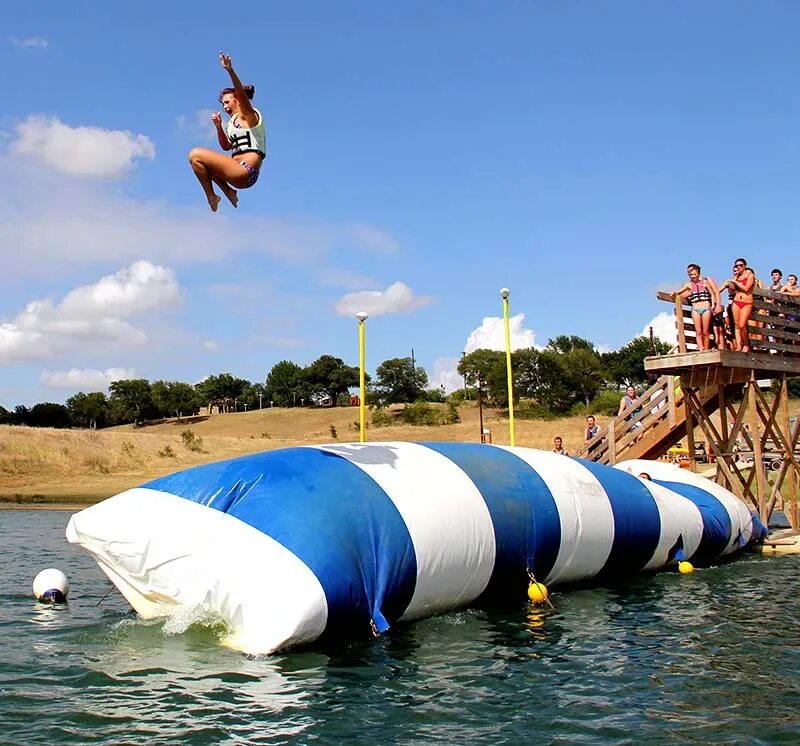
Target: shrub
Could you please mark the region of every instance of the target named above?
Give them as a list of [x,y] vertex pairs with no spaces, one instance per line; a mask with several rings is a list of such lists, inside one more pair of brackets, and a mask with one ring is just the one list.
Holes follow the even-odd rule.
[[427,425],[429,426],[433,425],[452,424],[451,414],[432,407],[426,402],[418,402],[406,406],[401,412],[401,420],[407,424],[421,426]]
[[515,417],[521,419],[527,419],[550,420],[558,419],[561,415],[549,408],[537,402],[529,401],[521,403],[519,407],[515,408]]
[[383,427],[390,426],[393,421],[391,414],[384,408],[376,408],[371,414],[370,421],[371,419],[371,425],[375,427]]
[[337,431],[335,426],[333,425],[335,424],[329,424],[329,429],[331,436],[333,439],[337,439],[338,437]]
[[266,439],[271,439],[271,435],[266,431],[262,431],[261,436],[261,438]]
[[203,440],[195,435],[190,429],[188,429],[181,432],[181,436],[183,443],[188,450],[196,452],[202,451]]
[[582,405],[576,409],[575,414],[588,414],[608,416],[615,416],[619,409],[620,400],[622,395],[620,391],[609,389],[605,389],[600,391],[588,406]]
[[445,421],[444,424],[456,424],[461,421],[460,416],[458,410],[454,401],[451,400],[447,402],[446,414],[444,416]]
[[134,444],[128,441],[123,441],[121,445],[121,449],[124,456],[128,457],[132,456],[134,451]]
[[157,452],[157,456],[164,458],[174,458],[175,454],[171,446],[168,443],[163,449]]

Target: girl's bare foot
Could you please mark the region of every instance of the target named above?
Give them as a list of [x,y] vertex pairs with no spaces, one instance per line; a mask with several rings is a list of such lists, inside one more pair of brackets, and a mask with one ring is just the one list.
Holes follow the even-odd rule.
[[216,212],[218,208],[219,203],[221,200],[221,198],[215,194],[213,194],[208,196],[208,203],[212,212]]
[[238,195],[236,190],[229,186],[222,189],[225,196],[230,202],[234,208],[238,207]]

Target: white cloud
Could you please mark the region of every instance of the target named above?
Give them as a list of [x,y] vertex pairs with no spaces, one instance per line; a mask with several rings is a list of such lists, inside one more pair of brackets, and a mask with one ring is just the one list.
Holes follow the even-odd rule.
[[649,338],[651,326],[655,336],[667,344],[673,345],[677,345],[677,332],[674,313],[661,312],[643,327],[641,334]]
[[203,142],[216,142],[216,134],[214,126],[211,120],[211,116],[215,111],[208,108],[202,108],[197,110],[190,114],[184,114],[180,115],[176,118],[176,122],[178,130],[190,139]]
[[202,348],[207,351],[212,352],[216,352],[219,348],[217,343],[211,340],[207,340],[202,342]]
[[180,297],[180,290],[171,269],[140,261],[114,274],[104,277],[92,285],[79,287],[69,292],[58,305],[49,299],[31,301],[12,321],[0,322],[0,362],[48,359],[69,351],[73,353],[82,348],[120,344],[127,346],[144,344],[147,340],[146,334],[129,323],[127,319],[146,311],[176,304]]
[[152,160],[155,156],[155,148],[151,140],[144,135],[118,130],[109,130],[91,126],[72,127],[53,117],[31,115],[16,125],[16,139],[11,143],[10,150],[16,155],[36,158],[53,169],[73,176],[106,179],[119,178],[127,174],[135,159],[144,158]]
[[463,387],[463,379],[457,372],[458,358],[439,358],[435,360],[432,372],[429,379],[433,388],[437,388],[440,386],[444,387],[445,392],[449,394]]
[[[261,255],[311,267],[317,266],[328,252],[344,249],[374,252],[373,242],[347,225],[322,223],[304,218],[261,218],[239,212],[234,218],[224,213],[225,207],[217,214],[210,213],[198,185],[196,206],[188,208],[154,200],[148,201],[133,199],[94,181],[71,178],[53,171],[30,168],[22,157],[0,156],[0,241],[0,245],[15,249],[4,253],[3,270],[5,279],[20,274],[57,275],[64,266],[94,262],[124,264],[144,257],[156,263],[224,261],[244,254]],[[194,178],[187,163],[186,179]]]
[[[464,346],[464,353],[470,353],[478,349],[486,349],[498,351],[505,351],[505,331],[502,317],[485,317],[480,326],[471,332]],[[433,386],[444,386],[446,392],[450,393],[463,386],[463,379],[457,372],[458,358],[438,358],[434,364],[434,370],[430,378]],[[523,327],[525,316],[523,312],[509,318],[509,331],[512,351],[536,347],[535,340],[535,332]]]
[[135,369],[115,368],[109,368],[105,370],[73,368],[65,371],[43,371],[41,379],[44,384],[56,388],[63,388],[87,392],[96,392],[107,391],[111,383],[121,380],[133,379],[137,377]]
[[[467,354],[478,349],[484,349],[505,351],[505,335],[503,319],[499,317],[485,317],[481,325],[470,334],[464,349]],[[511,347],[512,351],[525,348],[535,347],[535,333],[531,330],[523,328],[525,313],[519,313],[509,318],[509,324]]]
[[17,47],[24,50],[29,49],[34,49],[43,50],[47,48],[49,44],[48,40],[46,38],[39,36],[32,36],[21,38],[12,37],[11,42]]
[[405,313],[411,312],[428,304],[432,298],[428,296],[415,297],[411,289],[401,282],[396,282],[388,287],[385,291],[360,291],[347,294],[336,303],[335,310],[338,315],[349,316],[361,311],[367,312],[371,316]]

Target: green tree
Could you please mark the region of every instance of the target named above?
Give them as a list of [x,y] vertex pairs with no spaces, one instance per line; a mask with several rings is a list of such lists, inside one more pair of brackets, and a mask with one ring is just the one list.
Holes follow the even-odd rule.
[[567,352],[557,352],[555,346],[541,351],[533,349],[521,350],[514,353],[512,368],[515,374],[515,390],[519,395],[535,399],[539,404],[555,413],[562,413],[567,411],[578,402],[588,403],[593,399],[604,383],[600,361],[594,351],[582,345],[566,346]]
[[422,397],[428,384],[428,377],[424,368],[415,365],[412,357],[405,357],[385,360],[376,368],[376,379],[373,385],[373,389],[382,405],[398,403],[411,403]]
[[552,352],[566,354],[575,350],[580,349],[588,351],[596,354],[596,349],[594,343],[578,336],[572,335],[560,335],[553,339],[548,340],[546,349]]
[[259,408],[259,402],[263,406],[269,407],[269,400],[267,396],[267,388],[264,384],[258,383],[252,383],[244,390],[239,398],[239,404],[241,408],[252,411]]
[[293,406],[302,399],[308,400],[310,391],[303,376],[303,369],[295,363],[284,359],[274,365],[267,376],[266,383],[266,397],[269,407],[269,402],[273,402],[276,406],[285,407]]
[[565,374],[565,384],[571,392],[574,400],[573,404],[579,402],[587,404],[597,395],[604,383],[604,377],[601,362],[596,352],[577,347],[562,356]]
[[13,414],[11,416],[12,421],[11,424],[22,426],[30,424],[30,409],[24,405],[17,405],[14,410]]
[[35,404],[31,409],[29,415],[28,424],[33,427],[46,427],[64,429],[69,428],[71,424],[70,416],[67,407],[61,404],[49,402]]
[[644,363],[645,358],[649,356],[667,354],[670,349],[669,345],[654,337],[652,345],[649,338],[645,336],[638,336],[616,351],[603,354],[601,360],[603,368],[608,379],[621,386],[625,386],[645,383],[647,379]]
[[187,383],[174,381],[166,381],[160,380],[153,383],[151,388],[153,405],[159,417],[178,417],[195,415],[199,410],[201,403],[200,396],[195,387]]
[[84,428],[101,428],[107,425],[109,417],[109,403],[105,394],[101,392],[84,393],[80,392],[66,399],[66,405],[74,426]]
[[340,358],[330,355],[323,355],[303,370],[302,378],[310,388],[311,396],[320,394],[330,396],[335,406],[340,393],[347,392],[349,388],[359,386],[359,371],[357,367],[348,366]]
[[[505,353],[486,349],[478,349],[462,357],[457,366],[457,371],[467,382],[472,388],[480,386],[485,400],[500,406],[507,406],[507,379]],[[514,366],[512,359],[512,371]]]
[[145,379],[131,379],[112,382],[110,388],[109,406],[112,421],[119,424],[124,423],[131,423],[138,424],[144,420],[152,418],[156,413],[152,402],[151,384]]
[[232,374],[226,372],[208,377],[196,385],[195,388],[200,398],[200,403],[205,406],[213,402],[218,402],[226,400],[236,401],[251,384],[247,380],[234,377]]
[[13,414],[2,406],[0,406],[0,425],[8,424],[12,424],[13,418]]

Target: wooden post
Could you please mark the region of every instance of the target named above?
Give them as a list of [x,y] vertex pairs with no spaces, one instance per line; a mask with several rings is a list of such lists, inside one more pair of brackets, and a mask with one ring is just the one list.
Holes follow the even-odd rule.
[[670,375],[667,387],[668,419],[670,429],[674,428],[676,423],[676,380],[680,380]]
[[[792,527],[798,530],[798,509],[797,470],[791,462],[787,467],[788,484],[786,486],[787,497],[783,499],[784,505],[784,511]],[[788,384],[785,374],[781,379],[778,395],[779,399],[779,410],[778,427],[782,430],[790,452],[793,447],[792,440],[792,430],[790,420],[788,402]],[[785,457],[793,457],[788,452]]]
[[676,324],[678,341],[678,349],[680,353],[687,353],[686,345],[685,328],[683,310],[683,300],[681,296],[676,296],[675,303]]
[[690,467],[691,471],[697,471],[697,466],[695,456],[694,426],[694,418],[692,408],[692,402],[689,394],[692,389],[682,383],[682,387],[684,392],[685,422],[687,441],[687,449],[689,453]]
[[608,434],[608,445],[607,456],[609,465],[614,465],[616,462],[616,437],[615,430],[616,418],[613,418],[607,428]]
[[[719,463],[720,459],[728,467],[727,455],[732,449],[728,424],[727,402],[725,392],[725,385],[718,385],[718,409],[720,417],[720,441],[724,449],[723,453],[715,454],[715,458]],[[732,490],[733,485],[724,475],[723,471],[718,464],[716,481],[720,484],[720,476],[723,476],[728,489]]]
[[756,390],[757,382],[755,372],[752,372],[747,387],[746,395],[747,399],[746,404],[745,420],[749,426],[750,436],[753,448],[753,468],[755,472],[757,492],[757,502],[760,520],[766,524],[769,518],[766,514],[766,502],[767,482],[763,456],[762,440],[760,432],[757,394]]

